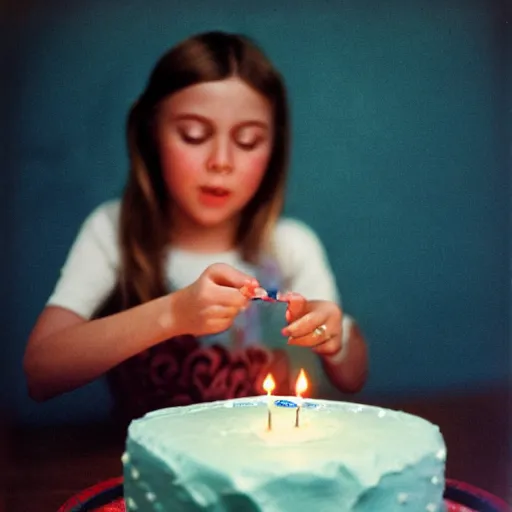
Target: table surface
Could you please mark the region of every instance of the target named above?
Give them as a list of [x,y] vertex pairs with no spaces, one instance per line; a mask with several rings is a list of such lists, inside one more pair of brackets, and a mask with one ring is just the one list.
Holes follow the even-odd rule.
[[[124,447],[125,431],[112,425],[83,425],[36,428],[14,428],[4,429],[2,448],[4,464],[0,467],[1,471],[0,478],[5,488],[0,490],[0,511],[17,512],[54,512],[73,494],[96,483],[122,474],[121,456]],[[448,454],[446,476],[472,484],[509,501],[512,497],[511,437],[509,400],[510,389],[499,388],[476,393],[397,402],[374,402],[374,404],[401,410],[423,417],[439,425],[447,444]]]

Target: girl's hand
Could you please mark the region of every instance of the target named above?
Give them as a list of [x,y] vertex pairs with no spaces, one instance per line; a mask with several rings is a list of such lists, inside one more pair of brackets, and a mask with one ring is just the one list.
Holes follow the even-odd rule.
[[257,280],[250,276],[226,264],[214,264],[207,268],[196,281],[189,286],[175,293],[173,304],[173,314],[179,327],[180,332],[197,336],[219,333],[229,328],[240,311],[246,308],[249,299],[240,291],[244,286],[252,288],[260,287]]
[[287,293],[279,298],[288,302],[288,308],[286,314],[286,319],[289,325],[283,329],[282,334],[288,337],[288,344],[312,348],[318,354],[324,356],[332,356],[339,353],[342,347],[342,312],[339,306],[333,302],[327,301],[308,301],[301,295],[294,293]]

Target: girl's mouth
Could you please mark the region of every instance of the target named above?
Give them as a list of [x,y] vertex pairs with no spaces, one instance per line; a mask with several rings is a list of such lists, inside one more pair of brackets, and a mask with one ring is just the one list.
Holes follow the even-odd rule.
[[231,191],[227,189],[220,187],[210,187],[204,186],[199,189],[200,192],[199,195],[200,202],[209,207],[219,207],[224,205],[227,201],[231,195]]

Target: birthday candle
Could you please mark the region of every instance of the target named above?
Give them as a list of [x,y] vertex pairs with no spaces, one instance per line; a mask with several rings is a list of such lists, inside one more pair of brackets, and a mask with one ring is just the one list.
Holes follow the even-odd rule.
[[271,394],[275,387],[275,382],[270,372],[266,377],[263,383],[263,389],[267,392],[268,398],[267,402],[268,412],[268,416],[267,427],[269,431],[272,430],[272,426],[271,403]]
[[296,411],[296,416],[295,427],[299,427],[299,417],[302,404],[302,394],[306,391],[308,386],[308,382],[305,373],[303,369],[301,369],[298,377],[296,383],[296,393],[298,400]]

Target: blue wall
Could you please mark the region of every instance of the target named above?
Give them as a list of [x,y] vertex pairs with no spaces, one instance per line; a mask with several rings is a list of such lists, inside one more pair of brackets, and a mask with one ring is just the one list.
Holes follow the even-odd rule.
[[371,379],[359,399],[478,388],[506,381],[509,368],[509,189],[505,71],[504,7],[486,0],[396,0],[389,2],[360,0],[275,3],[265,0],[257,2],[198,2],[147,1],[115,2],[111,0],[57,8],[57,2],[46,2],[45,10],[33,8],[12,19],[4,94],[6,171],[1,206],[8,220],[7,243],[1,257],[6,260],[3,352],[6,400],[18,419],[27,422],[74,421],[103,415],[110,404],[101,381],[43,405],[32,404],[26,395],[21,366],[25,341],[58,276],[59,270],[82,219],[101,201],[119,194],[126,174],[124,123],[127,109],[143,87],[152,66],[163,51],[191,33],[214,28],[245,32],[258,40],[284,74],[289,87],[293,113],[293,153],[287,212],[308,222],[318,231],[329,251],[347,309],[358,318],[369,340],[371,355]]

